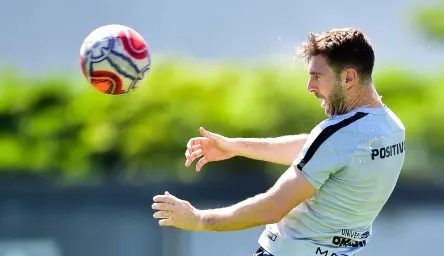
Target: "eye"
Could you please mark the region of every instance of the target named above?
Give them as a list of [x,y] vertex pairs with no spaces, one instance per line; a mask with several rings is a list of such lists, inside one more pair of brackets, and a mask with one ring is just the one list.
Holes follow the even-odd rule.
[[311,74],[310,77],[311,80],[320,80],[320,78],[321,78],[319,74]]

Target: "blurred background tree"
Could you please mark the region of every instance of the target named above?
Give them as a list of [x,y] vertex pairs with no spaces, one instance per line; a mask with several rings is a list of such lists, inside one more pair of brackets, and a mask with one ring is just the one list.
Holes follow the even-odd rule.
[[[238,159],[206,165],[212,172],[203,172],[198,175],[183,166],[185,146],[189,138],[199,135],[197,129],[201,126],[228,136],[251,137],[268,137],[307,132],[325,116],[318,101],[305,91],[306,72],[304,68],[271,68],[267,66],[244,66],[233,63],[200,63],[175,60],[156,61],[145,84],[132,94],[121,96],[102,95],[89,86],[84,79],[68,77],[27,78],[23,75],[9,70],[4,70],[0,77],[0,166],[4,172],[17,173],[36,173],[71,180],[92,180],[104,178],[119,178],[145,182],[154,182],[160,180],[178,180],[182,182],[192,182],[198,179],[219,179],[252,173],[274,179],[285,167],[250,160]],[[407,158],[402,178],[419,180],[417,173],[421,173],[420,178],[435,182],[444,182],[442,172],[444,148],[444,104],[441,98],[444,93],[444,74],[439,72],[424,74],[416,74],[399,68],[385,67],[375,75],[375,82],[384,102],[400,116],[407,128]],[[444,3],[435,6],[415,7],[414,21],[418,30],[428,38],[444,41]]]
[[434,40],[438,42],[444,43],[444,1],[440,1],[432,5],[414,5],[412,9],[412,15],[415,26],[420,33],[428,39]]

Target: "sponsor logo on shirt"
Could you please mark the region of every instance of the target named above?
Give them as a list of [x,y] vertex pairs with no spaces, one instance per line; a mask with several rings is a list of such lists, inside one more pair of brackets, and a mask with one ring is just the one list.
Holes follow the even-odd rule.
[[317,247],[316,252],[315,250],[315,255],[330,256],[355,256],[353,255],[341,253],[330,252],[328,249],[322,249],[321,247]]
[[366,241],[366,240],[359,241],[348,238],[336,236],[334,238],[333,236],[332,244],[339,247],[351,247],[355,248],[360,247],[365,247],[367,242]]
[[267,236],[270,240],[275,241],[277,237],[277,236],[270,231],[267,231]]
[[352,230],[346,229],[342,229],[341,232],[341,236],[344,237],[356,240],[361,240],[366,239],[370,237],[370,231],[360,232]]
[[402,142],[387,146],[388,147],[383,147],[371,150],[371,159],[374,160],[377,158],[380,159],[384,159],[393,156],[398,155],[404,153],[405,149],[405,141],[402,141]]

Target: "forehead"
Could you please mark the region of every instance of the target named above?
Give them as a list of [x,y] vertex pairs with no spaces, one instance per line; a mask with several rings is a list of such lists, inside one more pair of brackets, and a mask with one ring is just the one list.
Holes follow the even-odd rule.
[[308,68],[310,73],[328,73],[331,69],[328,64],[325,57],[321,55],[314,55],[310,60],[308,64]]

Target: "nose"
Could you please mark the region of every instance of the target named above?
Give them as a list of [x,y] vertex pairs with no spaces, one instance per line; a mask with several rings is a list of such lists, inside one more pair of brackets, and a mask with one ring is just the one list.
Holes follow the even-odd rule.
[[307,91],[311,93],[313,93],[317,91],[317,89],[315,85],[310,80],[307,84]]

